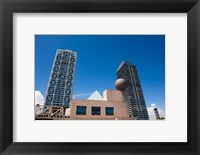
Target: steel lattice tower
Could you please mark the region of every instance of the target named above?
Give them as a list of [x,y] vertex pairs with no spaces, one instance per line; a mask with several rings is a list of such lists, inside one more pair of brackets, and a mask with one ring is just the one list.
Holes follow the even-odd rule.
[[74,76],[76,61],[77,53],[73,52],[70,50],[64,50],[58,49],[55,56],[54,61],[52,68],[46,93],[45,104],[46,107],[51,106],[62,106],[67,108],[70,107],[70,103],[72,99],[72,95],[73,87]]

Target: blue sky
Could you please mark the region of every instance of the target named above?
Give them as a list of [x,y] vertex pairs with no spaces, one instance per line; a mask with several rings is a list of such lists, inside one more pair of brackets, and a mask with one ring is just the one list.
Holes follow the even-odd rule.
[[85,99],[93,92],[97,90],[102,94],[105,89],[115,89],[114,84],[117,78],[116,71],[122,61],[125,60],[130,62],[136,65],[139,75],[146,103],[149,108],[151,103],[155,103],[164,110],[165,100],[165,35],[35,35],[35,90],[38,90],[45,96],[46,91],[49,78],[55,55],[57,49],[68,49],[77,52],[77,61],[74,82],[74,87],[73,94],[76,98]]

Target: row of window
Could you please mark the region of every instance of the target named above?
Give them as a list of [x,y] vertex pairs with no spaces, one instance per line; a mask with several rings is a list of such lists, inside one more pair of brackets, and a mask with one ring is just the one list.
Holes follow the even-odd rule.
[[[86,115],[86,108],[88,107],[84,106],[77,106],[76,110],[76,114],[79,115]],[[92,107],[91,112],[92,115],[100,115],[101,113],[101,107]],[[107,115],[114,115],[114,107],[105,107],[106,116]]]

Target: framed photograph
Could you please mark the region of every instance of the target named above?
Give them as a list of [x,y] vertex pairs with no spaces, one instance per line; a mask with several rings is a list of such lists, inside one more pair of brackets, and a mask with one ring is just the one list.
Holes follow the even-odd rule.
[[[35,35],[35,119],[38,120],[111,120],[165,120],[165,61],[165,35],[160,34],[152,35],[122,35],[124,34],[116,35],[99,35],[40,35]],[[63,49],[59,49],[59,47],[74,49],[73,50]],[[52,65],[49,64],[51,59]],[[130,57],[132,55],[135,57]]]
[[199,94],[199,64],[200,59],[198,54],[199,48],[200,4],[199,0],[189,1],[137,1],[133,0],[125,1],[120,0],[104,1],[96,0],[92,1],[48,0],[39,1],[35,0],[1,0],[0,5],[0,37],[1,64],[0,69],[0,92],[1,106],[0,110],[1,126],[0,150],[2,154],[82,154],[86,153],[109,154],[200,154],[200,126],[199,122],[200,118]]

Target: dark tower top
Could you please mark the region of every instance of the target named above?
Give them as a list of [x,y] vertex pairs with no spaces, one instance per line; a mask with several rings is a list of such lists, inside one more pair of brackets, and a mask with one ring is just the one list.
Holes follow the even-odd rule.
[[160,119],[160,116],[157,108],[154,108],[154,112],[156,117],[156,119]]

